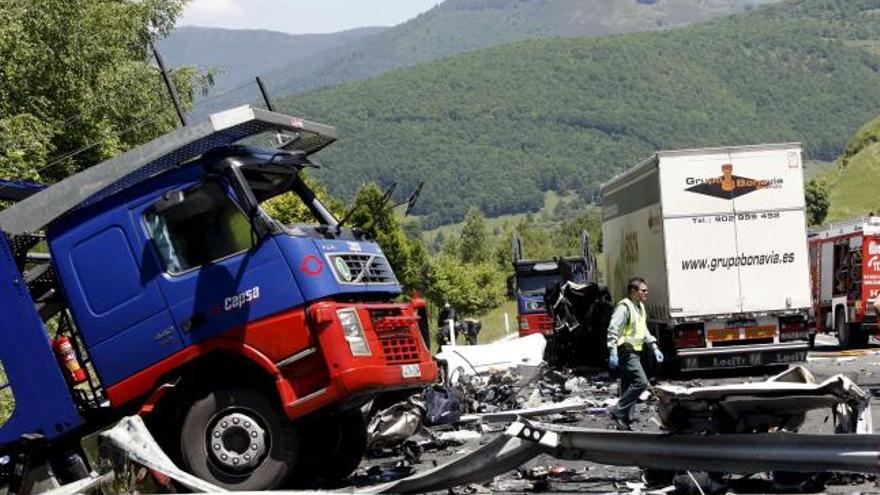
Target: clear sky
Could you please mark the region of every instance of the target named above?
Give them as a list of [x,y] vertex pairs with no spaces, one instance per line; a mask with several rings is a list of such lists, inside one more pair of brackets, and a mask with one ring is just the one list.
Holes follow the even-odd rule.
[[265,29],[295,34],[335,32],[364,26],[389,26],[401,23],[431,8],[443,0],[191,0],[185,9],[184,14],[178,25],[188,25],[242,29]]

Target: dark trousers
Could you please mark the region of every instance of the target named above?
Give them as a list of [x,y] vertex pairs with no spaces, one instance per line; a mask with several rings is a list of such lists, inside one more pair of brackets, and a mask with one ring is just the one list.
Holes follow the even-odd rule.
[[620,397],[616,407],[620,417],[625,421],[631,421],[632,410],[638,401],[640,396],[649,386],[649,382],[642,366],[639,352],[635,351],[630,346],[620,346],[618,349],[620,376]]

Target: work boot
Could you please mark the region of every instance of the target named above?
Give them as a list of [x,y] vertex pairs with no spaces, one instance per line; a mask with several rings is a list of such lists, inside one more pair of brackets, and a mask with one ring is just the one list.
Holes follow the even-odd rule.
[[633,431],[631,426],[631,422],[622,416],[615,406],[611,406],[607,408],[608,415],[614,423],[616,428],[621,431]]

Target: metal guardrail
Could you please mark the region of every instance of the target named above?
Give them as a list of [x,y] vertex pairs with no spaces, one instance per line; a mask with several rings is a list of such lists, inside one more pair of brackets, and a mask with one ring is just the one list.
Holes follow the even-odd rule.
[[[636,466],[647,469],[751,473],[771,471],[880,473],[880,435],[872,434],[823,435],[782,433],[756,434],[682,435],[656,432],[623,432],[560,426],[519,420],[511,424],[505,433],[479,449],[451,462],[395,482],[354,490],[358,494],[417,493],[441,490],[487,480],[514,469],[542,453],[558,459],[588,461],[609,465]],[[167,475],[192,490],[207,493],[221,493],[226,491],[183,472],[163,453],[138,417],[126,418],[116,427],[101,435],[103,440],[137,463]],[[65,495],[79,492],[58,489],[52,495]]]

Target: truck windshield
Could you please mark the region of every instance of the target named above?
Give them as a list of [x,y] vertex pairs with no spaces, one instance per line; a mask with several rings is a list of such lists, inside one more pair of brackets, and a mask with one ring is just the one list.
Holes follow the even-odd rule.
[[166,271],[173,274],[182,272],[248,249],[252,247],[250,223],[244,214],[228,195],[223,187],[217,182],[209,182],[184,192],[184,199],[181,203],[159,212],[154,209],[147,212],[145,216],[146,223],[154,244],[165,266]]
[[543,293],[548,286],[556,284],[560,280],[560,276],[557,272],[552,274],[536,275],[531,275],[527,277],[518,277],[517,281],[517,285],[520,293]]

